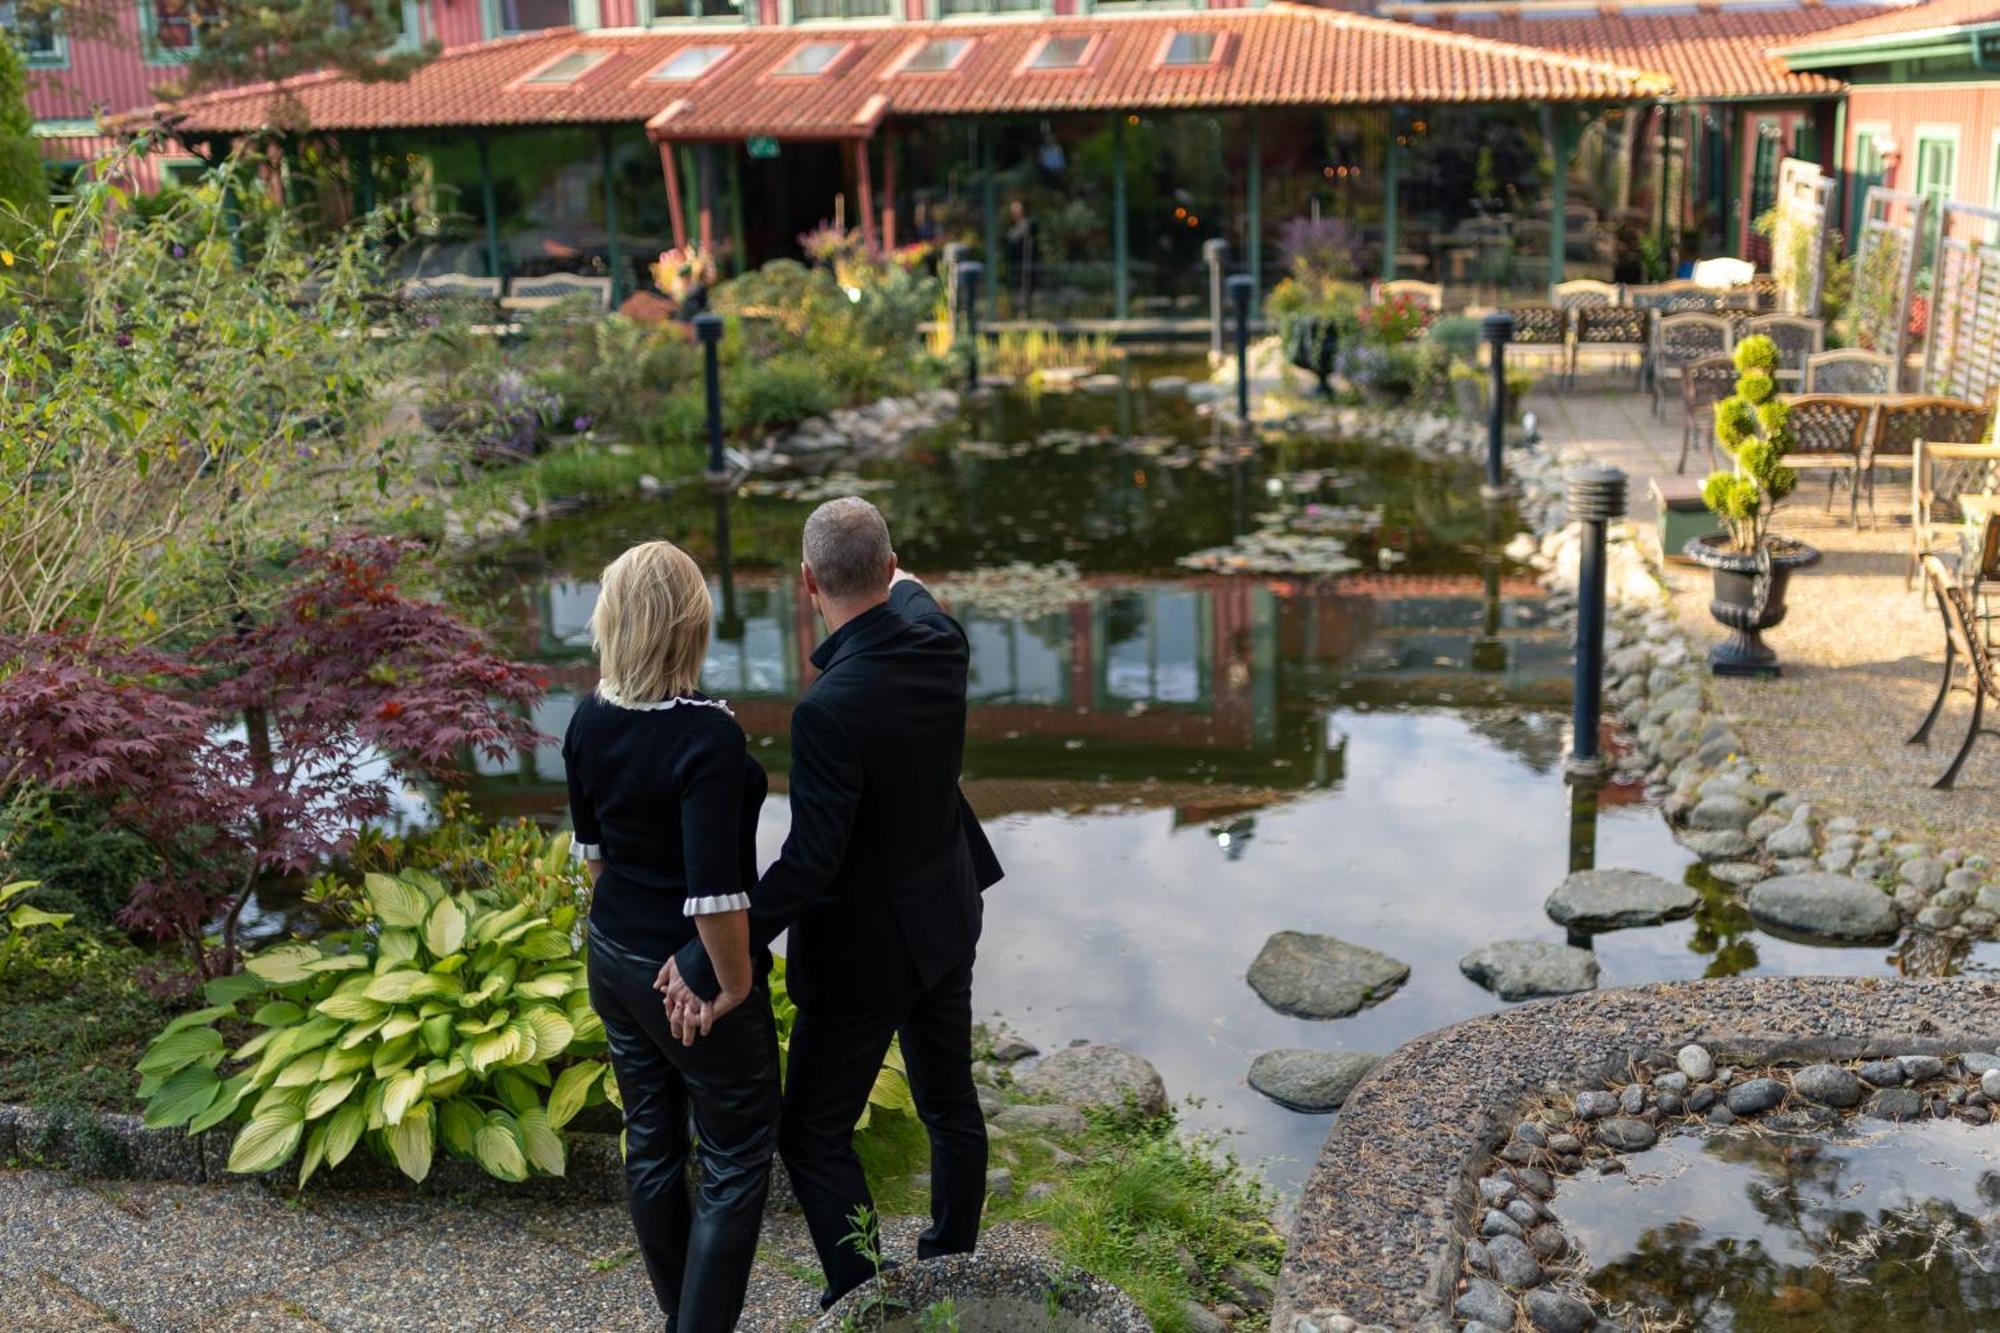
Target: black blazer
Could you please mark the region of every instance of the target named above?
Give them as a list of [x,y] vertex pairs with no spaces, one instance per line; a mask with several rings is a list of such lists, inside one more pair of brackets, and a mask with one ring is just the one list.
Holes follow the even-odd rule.
[[[895,583],[887,601],[840,627],[811,656],[821,674],[796,705],[792,719],[791,829],[780,856],[751,893],[753,937],[762,946],[789,927],[787,982],[792,995],[809,1008],[857,1008],[890,999],[912,984],[931,985],[972,955],[980,934],[983,890],[1002,877],[1000,864],[958,785],[964,745],[969,647],[963,631],[916,580]],[[698,938],[677,955],[681,974],[695,994],[712,999],[719,989]]]

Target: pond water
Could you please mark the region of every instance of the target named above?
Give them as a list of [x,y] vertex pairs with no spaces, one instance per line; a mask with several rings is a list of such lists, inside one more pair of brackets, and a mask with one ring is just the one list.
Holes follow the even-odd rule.
[[[1285,1188],[1302,1181],[1328,1124],[1269,1103],[1243,1082],[1256,1054],[1283,1045],[1385,1053],[1410,1037],[1501,1004],[1458,972],[1461,955],[1499,939],[1562,939],[1541,904],[1568,870],[1595,862],[1689,879],[1712,896],[1695,919],[1598,938],[1604,985],[1744,972],[1881,972],[1894,966],[1883,950],[1820,950],[1767,937],[1699,871],[1634,789],[1611,787],[1579,813],[1560,775],[1569,695],[1569,651],[1532,580],[1499,556],[1517,521],[1481,509],[1475,469],[1357,444],[1270,442],[1242,451],[1177,395],[1130,387],[1117,393],[995,397],[895,459],[862,466],[907,567],[948,590],[974,645],[965,786],[1009,873],[989,894],[976,1000],[1046,1049],[1083,1037],[1130,1046],[1159,1066],[1174,1097],[1199,1097],[1192,1125],[1234,1131],[1233,1147]],[[798,534],[809,499],[746,494],[724,503],[693,489],[549,522],[466,566],[461,602],[495,626],[511,653],[546,664],[556,685],[535,720],[550,740],[511,766],[485,767],[472,780],[477,807],[490,814],[563,818],[559,739],[577,696],[595,682],[586,628],[598,570],[630,542],[667,536],[712,571],[720,622],[703,683],[732,704],[775,783],[759,834],[765,858],[775,857],[786,830],[787,724],[818,630],[795,582]],[[1245,971],[1268,935],[1285,929],[1330,933],[1408,962],[1412,977],[1392,998],[1347,1020],[1317,1024],[1269,1011],[1245,983]],[[1263,513],[1310,504],[1335,524],[1362,525],[1349,544],[1361,567],[1335,579],[1188,571],[1176,560],[1255,530]],[[1040,572],[964,585],[964,573],[1020,561]]]
[[1653,1148],[1624,1158],[1627,1173],[1562,1180],[1551,1206],[1583,1258],[1591,1287],[1610,1305],[1630,1304],[1692,1333],[1751,1333],[1808,1328],[1833,1333],[1869,1333],[1889,1329],[1952,1333],[2000,1328],[2000,1130],[1946,1119],[1891,1126],[1878,1122],[1825,1139],[1740,1131],[1670,1137]]

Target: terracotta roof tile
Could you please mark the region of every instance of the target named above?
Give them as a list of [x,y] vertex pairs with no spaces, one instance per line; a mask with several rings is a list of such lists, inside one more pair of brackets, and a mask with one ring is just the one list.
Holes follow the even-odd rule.
[[2000,23],[2000,3],[1995,0],[1932,0],[1928,3],[1898,5],[1883,12],[1832,28],[1809,40],[1787,43],[1791,49],[1815,48],[1828,44],[1899,36],[1914,33]]
[[[1279,1],[1261,9],[991,22],[901,23],[812,27],[583,32],[555,30],[447,51],[401,83],[364,83],[328,74],[213,93],[160,112],[186,133],[228,133],[302,121],[322,130],[651,121],[669,139],[864,136],[882,116],[1273,106],[1635,100],[1664,92],[1664,82],[1619,64]],[[1032,71],[1021,68],[1040,38],[1056,33],[1099,36],[1083,70]],[[1226,33],[1222,60],[1209,67],[1168,69],[1159,64],[1166,43],[1176,30]],[[915,43],[942,35],[974,38],[972,47],[948,74],[904,73],[895,67]],[[649,81],[646,74],[688,46],[730,46],[737,52],[701,78],[684,84]],[[572,84],[518,87],[521,77],[576,48],[611,52]],[[852,44],[827,75],[784,78],[773,73],[799,46],[833,39]]]
[[1788,70],[1770,49],[1793,39],[1853,23],[1857,14],[1877,15],[1887,6],[1834,6],[1814,3],[1772,8],[1753,4],[1651,3],[1638,5],[1464,4],[1393,4],[1382,12],[1440,29],[1541,48],[1656,72],[1672,82],[1675,97],[1692,101],[1748,97],[1825,96],[1839,93],[1842,83],[1822,75]]

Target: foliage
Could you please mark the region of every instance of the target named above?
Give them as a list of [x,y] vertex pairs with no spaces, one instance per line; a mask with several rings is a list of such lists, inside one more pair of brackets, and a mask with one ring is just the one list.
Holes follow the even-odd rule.
[[713,286],[717,277],[717,268],[713,255],[692,243],[685,248],[668,248],[650,268],[656,287],[679,307],[692,296]]
[[0,302],[11,314],[0,333],[0,623],[19,635],[64,628],[157,637],[214,633],[263,590],[240,576],[253,563],[346,527],[348,514],[377,499],[401,464],[393,439],[373,429],[389,363],[368,333],[368,300],[379,284],[371,226],[355,227],[326,249],[309,249],[281,214],[239,262],[218,173],[199,189],[181,191],[162,217],[137,226],[122,189],[102,178],[82,182],[75,202],[27,228],[0,274]]
[[1476,362],[1482,335],[1479,321],[1468,316],[1456,315],[1440,318],[1431,325],[1426,335],[1430,341],[1446,349],[1455,360],[1469,365]]
[[[99,803],[113,823],[143,839],[158,859],[152,876],[136,885],[120,919],[129,926],[186,943],[209,970],[233,967],[236,921],[260,877],[308,871],[351,840],[358,825],[387,814],[397,782],[407,776],[452,774],[461,751],[474,748],[504,759],[535,735],[519,712],[542,688],[530,671],[501,659],[439,604],[409,599],[394,582],[408,546],[380,538],[354,538],[300,555],[282,601],[268,613],[183,654],[64,632],[0,639],[0,653],[15,669],[0,682],[0,797],[26,787]],[[216,910],[224,912],[220,945],[212,956],[204,946],[202,928]]]
[[10,873],[40,882],[36,897],[42,904],[77,918],[80,925],[97,928],[107,927],[126,902],[133,885],[150,873],[155,858],[145,841],[111,821],[100,803],[38,791],[24,791],[0,813],[0,854]]
[[[439,1146],[509,1182],[565,1171],[563,1129],[592,1099],[616,1099],[616,1088],[595,1056],[605,1046],[603,1025],[590,1008],[576,902],[533,892],[451,890],[434,874],[367,875],[364,924],[316,943],[283,943],[247,961],[245,973],[209,983],[207,1006],[169,1022],[138,1063],[147,1126],[201,1129],[239,1123],[228,1163],[230,1171],[262,1174],[289,1162],[303,1145],[298,1180],[303,1185],[322,1166],[337,1167],[363,1138],[413,1181],[427,1177]],[[551,869],[568,861],[568,839],[558,836],[543,853]],[[259,1031],[231,1049],[223,1031],[246,1020]]]
[[32,933],[22,947],[19,965],[0,971],[0,1098],[0,1103],[62,1103],[115,1112],[134,1111],[132,1067],[149,1041],[175,1013],[175,1005],[160,992],[181,989],[159,974],[160,961],[121,939],[106,939],[81,928]]
[[653,438],[653,427],[665,403],[678,392],[692,398],[699,387],[700,353],[684,323],[646,323],[615,314],[592,319],[536,319],[529,321],[517,361],[536,370],[536,381],[561,401],[556,418],[570,430],[591,431],[617,441],[634,442]]
[[1096,371],[1115,355],[1113,338],[1108,334],[1062,334],[1035,324],[1024,328],[1009,328],[980,338],[979,363],[982,371],[1007,375],[1023,381],[1038,378],[1042,372],[1054,370],[1081,373]]
[[1889,350],[1895,346],[1898,331],[1902,273],[1908,239],[1898,232],[1884,228],[1869,232],[1858,255],[1854,259],[1846,307],[1856,345],[1869,350]]
[[1362,339],[1377,346],[1396,347],[1416,339],[1423,329],[1428,309],[1407,294],[1394,297],[1362,306],[1356,313],[1357,328]]
[[549,432],[560,426],[563,401],[556,393],[531,379],[524,371],[495,357],[480,360],[456,373],[432,380],[426,387],[425,420],[431,428],[464,444],[474,462],[518,461],[543,451]]
[[1774,397],[1774,373],[1780,361],[1777,345],[1766,335],[1754,335],[1738,343],[1732,356],[1739,373],[1735,394],[1714,405],[1715,427],[1719,441],[1734,460],[1734,470],[1713,472],[1703,484],[1703,502],[1724,523],[1734,550],[1744,553],[1760,552],[1766,544],[1771,517],[1782,500],[1792,492],[1798,480],[1795,471],[1782,463],[1791,441],[1787,404]]
[[1356,227],[1347,219],[1324,215],[1318,218],[1302,217],[1291,219],[1280,228],[1278,250],[1290,274],[1304,284],[1319,280],[1350,280],[1356,271],[1354,260],[1360,249],[1360,236]]
[[[0,42],[0,204],[28,218],[43,216],[49,205],[48,180],[33,135],[33,117],[26,103],[26,77],[19,48],[13,40]],[[0,231],[12,235],[13,223],[0,223]]]
[[1637,246],[1638,260],[1643,281],[1647,283],[1658,283],[1666,280],[1671,271],[1670,255],[1664,242],[1657,232],[1648,231],[1639,237]]
[[724,383],[724,403],[726,419],[738,431],[759,432],[823,414],[836,404],[829,384],[809,359],[797,355],[739,367]]
[[11,883],[0,883],[0,973],[4,973],[31,932],[43,928],[59,928],[68,924],[71,918],[68,914],[53,913],[21,901],[32,890],[38,887],[37,881],[24,880]]

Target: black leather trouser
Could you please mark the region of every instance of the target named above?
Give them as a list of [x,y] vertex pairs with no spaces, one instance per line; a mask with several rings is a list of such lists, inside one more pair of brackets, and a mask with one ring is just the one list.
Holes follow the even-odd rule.
[[[590,931],[589,975],[591,1003],[605,1025],[612,1064],[624,1102],[628,1201],[640,1249],[658,1302],[676,1333],[730,1333],[740,1315],[764,1210],[779,1107],[778,1055],[768,993],[761,981],[747,1001],[717,1022],[709,1035],[686,1047],[672,1037],[654,981],[663,960],[645,959]],[[702,1179],[691,1210],[686,1179],[690,1116],[699,1144]]]
[[786,1093],[780,1128],[780,1149],[828,1282],[823,1307],[873,1275],[872,1265],[848,1240],[856,1210],[872,1201],[852,1135],[893,1036],[899,1036],[918,1115],[926,1127],[932,1148],[932,1224],[918,1239],[919,1259],[974,1250],[986,1192],[987,1134],[971,1072],[972,958],[937,983],[886,1004],[851,1013],[799,1009],[789,1045]]

